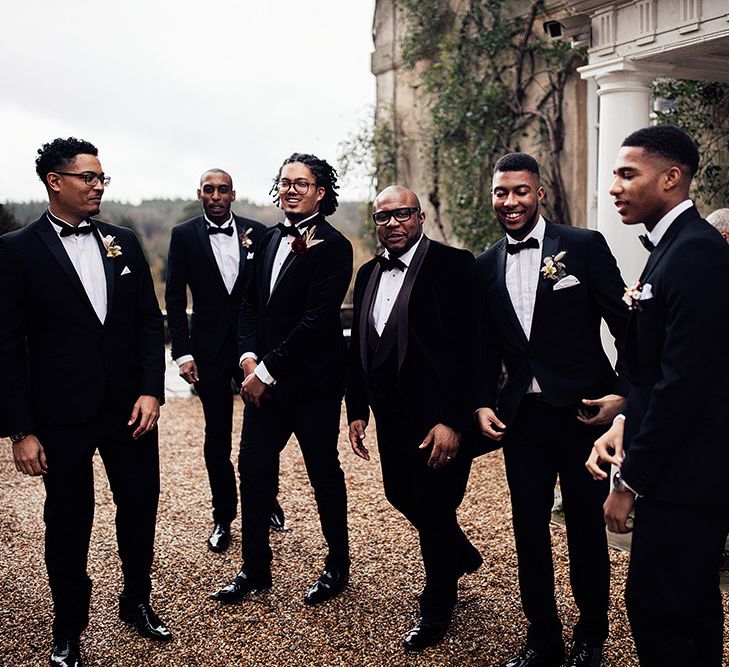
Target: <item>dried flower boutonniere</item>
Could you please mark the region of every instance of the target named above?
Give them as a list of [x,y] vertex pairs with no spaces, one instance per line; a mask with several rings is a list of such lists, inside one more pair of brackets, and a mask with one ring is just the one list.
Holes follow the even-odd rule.
[[560,280],[567,276],[565,265],[561,260],[565,257],[567,251],[561,251],[553,257],[549,255],[542,260],[544,265],[540,270],[544,278],[555,281]]
[[248,249],[253,245],[253,240],[249,237],[253,230],[250,227],[244,231],[240,233],[239,237],[241,242],[242,247]]
[[641,294],[643,288],[639,280],[633,286],[625,287],[625,291],[622,299],[631,311],[641,311]]
[[121,248],[115,241],[115,237],[111,235],[107,235],[101,237],[102,242],[108,258],[115,258],[123,254]]
[[306,253],[308,249],[324,241],[321,239],[313,239],[316,230],[316,226],[313,226],[301,236],[294,238],[291,244],[291,251],[298,255],[302,255]]

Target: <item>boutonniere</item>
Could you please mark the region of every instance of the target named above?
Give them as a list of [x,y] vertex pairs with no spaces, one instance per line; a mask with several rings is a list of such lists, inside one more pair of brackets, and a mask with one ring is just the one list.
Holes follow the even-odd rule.
[[324,241],[321,239],[313,239],[316,229],[316,224],[310,228],[301,236],[295,237],[291,243],[291,251],[298,255],[302,255],[306,253],[308,249]]
[[631,311],[641,311],[641,298],[643,287],[638,280],[633,286],[626,287],[622,299]]
[[115,258],[122,255],[122,250],[120,246],[115,242],[115,237],[111,235],[107,235],[101,237],[102,242],[108,258]]
[[567,251],[561,251],[553,257],[551,256],[546,256],[543,260],[544,265],[540,270],[543,275],[543,278],[555,281],[560,280],[567,276],[565,265],[561,260],[565,257]]
[[241,242],[242,247],[248,249],[253,245],[253,240],[249,237],[253,230],[249,226],[249,228],[240,233],[239,237]]

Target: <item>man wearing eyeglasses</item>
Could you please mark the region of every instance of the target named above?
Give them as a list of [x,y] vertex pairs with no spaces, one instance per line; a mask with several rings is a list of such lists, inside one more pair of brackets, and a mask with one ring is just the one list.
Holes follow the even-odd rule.
[[44,518],[46,525],[45,558],[54,606],[52,665],[81,665],[79,638],[88,623],[91,583],[86,568],[94,508],[93,456],[98,447],[116,504],[116,531],[124,581],[119,601],[119,616],[143,635],[159,641],[171,640],[170,632],[149,604],[159,481],[157,421],[164,396],[164,355],[162,319],[144,253],[133,231],[95,220],[109,178],[103,174],[95,146],[83,140],[59,138],[39,149],[35,168],[48,193],[49,207],[36,222],[0,238],[0,412],[0,435],[11,436],[15,466],[23,474],[42,477],[46,491]]
[[239,349],[245,378],[241,392],[246,403],[239,461],[242,514],[242,567],[231,583],[213,594],[212,598],[223,603],[239,603],[251,593],[272,587],[271,563],[273,557],[269,542],[268,513],[278,491],[279,456],[292,434],[296,435],[316,500],[322,531],[328,547],[323,572],[303,598],[308,605],[323,602],[338,594],[348,584],[350,560],[348,544],[346,487],[338,456],[337,446],[342,396],[344,392],[346,351],[339,311],[351,278],[353,253],[351,243],[328,223],[324,217],[335,212],[337,205],[337,173],[327,162],[309,154],[295,153],[283,162],[271,191],[286,220],[263,233],[255,258],[252,275],[242,303],[239,322]]
[[483,559],[458,525],[456,511],[463,498],[473,458],[460,439],[471,423],[475,405],[473,393],[475,364],[471,353],[476,344],[477,313],[475,263],[471,253],[439,244],[423,234],[425,215],[415,194],[402,186],[387,187],[375,200],[373,217],[384,253],[362,266],[355,279],[354,312],[346,399],[350,442],[355,454],[368,462],[370,458],[364,442],[371,408],[374,415],[386,497],[418,530],[427,583],[420,596],[420,621],[404,636],[404,650],[420,650],[440,641],[448,629],[457,597],[458,578],[479,568]]
[[[165,298],[172,345],[172,355],[179,368],[180,376],[195,387],[202,403],[205,420],[204,456],[212,495],[213,529],[207,541],[208,549],[219,554],[230,545],[231,524],[237,513],[238,498],[235,471],[230,459],[233,410],[231,382],[242,383],[242,372],[238,364],[237,337],[239,307],[252,267],[260,236],[265,228],[258,222],[235,215],[230,211],[235,195],[231,175],[219,169],[210,169],[201,176],[197,196],[202,206],[203,214],[173,227],[170,243]],[[285,516],[275,500],[270,519],[272,528],[283,529]],[[190,326],[186,310],[188,287],[191,294],[193,312]]]

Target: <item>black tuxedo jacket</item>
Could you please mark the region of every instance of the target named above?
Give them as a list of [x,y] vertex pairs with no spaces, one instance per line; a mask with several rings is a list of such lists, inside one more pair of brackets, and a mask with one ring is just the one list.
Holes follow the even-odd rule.
[[[480,407],[498,407],[500,417],[508,426],[535,376],[547,401],[556,407],[577,404],[583,398],[598,398],[608,393],[627,394],[628,382],[624,351],[629,314],[622,299],[624,287],[616,262],[603,236],[599,232],[554,224],[547,220],[542,252],[542,259],[566,251],[563,261],[566,273],[579,279],[578,285],[554,291],[555,281],[539,276],[530,337],[526,336],[515,312],[506,285],[505,271],[507,254],[506,236],[476,259],[482,299]],[[618,355],[615,373],[604,351],[599,332],[603,317],[615,339]],[[503,363],[508,378],[501,391],[497,389]]]
[[281,239],[281,231],[276,227],[267,229],[261,237],[254,261],[252,273],[241,306],[239,322],[239,353],[254,352],[277,382],[270,389],[272,394],[284,400],[298,400],[343,395],[346,370],[346,349],[339,310],[351,280],[353,255],[351,243],[327,222],[320,214],[308,222],[307,230],[316,227],[314,239],[322,242],[311,246],[303,254],[289,253],[278,276],[274,289],[270,291],[272,267]]
[[[214,376],[230,373],[231,365],[237,367],[237,345],[230,351],[224,348],[227,340],[236,342],[240,304],[264,227],[260,222],[233,215],[237,236],[250,229],[251,246],[246,248],[241,243],[239,273],[231,294],[227,290],[213,252],[205,220],[202,215],[175,226],[172,231],[168,259],[165,297],[169,329],[172,342],[172,357],[176,359],[185,355],[192,355],[202,376]],[[188,286],[192,297],[192,316],[189,327],[186,310]]]
[[644,291],[649,284],[652,298],[640,301],[640,310],[631,311],[628,341],[628,359],[631,383],[625,414],[624,445],[628,451],[622,468],[623,477],[634,490],[658,501],[689,503],[729,503],[729,249],[720,235],[691,207],[674,221],[650,256],[640,280]]
[[397,341],[395,377],[383,378],[392,386],[378,387],[377,368],[387,360],[373,355],[368,342],[369,320],[382,267],[373,259],[358,270],[354,290],[354,312],[346,402],[349,422],[359,419],[369,421],[370,406],[378,418],[378,402],[386,395],[389,404],[382,409],[396,408],[402,419],[411,424],[419,439],[438,423],[443,423],[462,433],[471,427],[475,405],[474,389],[477,310],[475,263],[470,252],[449,247],[423,237],[405,276],[404,282],[382,336],[385,341],[391,327]]
[[[33,431],[36,426],[70,425],[86,421],[97,412],[108,390],[121,409],[130,413],[134,402],[142,394],[164,398],[164,357],[163,324],[148,265],[138,240],[131,230],[95,220],[98,232],[94,232],[100,248],[106,277],[108,305],[105,323],[100,322],[58,235],[44,214],[39,220],[19,230],[0,237],[0,369],[0,435]],[[122,251],[120,256],[107,258],[99,234],[114,236]]]

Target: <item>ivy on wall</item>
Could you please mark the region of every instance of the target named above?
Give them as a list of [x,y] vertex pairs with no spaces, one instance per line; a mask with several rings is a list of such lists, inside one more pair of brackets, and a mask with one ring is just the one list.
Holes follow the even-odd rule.
[[495,161],[505,153],[519,149],[528,136],[530,145],[539,145],[538,158],[544,170],[543,179],[549,195],[548,214],[569,225],[571,220],[560,163],[565,133],[563,110],[565,85],[584,55],[563,41],[550,42],[539,33],[544,8],[542,0],[526,3],[527,10],[515,17],[509,10],[510,3],[499,0],[465,0],[455,3],[445,0],[396,0],[397,6],[405,15],[407,27],[401,41],[404,65],[411,69],[420,64],[420,78],[431,101],[428,125],[425,129],[432,168],[432,186],[428,197],[436,212],[436,222],[444,214],[449,217],[454,235],[473,250],[481,249],[501,236],[502,232],[491,211],[490,198],[491,169]]
[[689,80],[659,79],[653,83],[654,105],[658,123],[678,126],[689,134],[698,145],[701,157],[699,168],[693,182],[693,195],[705,205],[706,213],[717,208],[729,207],[729,116],[726,111],[729,106],[729,84],[724,83]]

